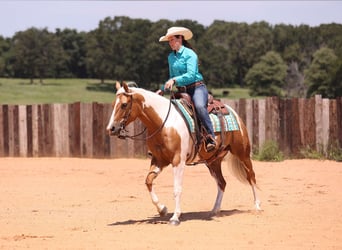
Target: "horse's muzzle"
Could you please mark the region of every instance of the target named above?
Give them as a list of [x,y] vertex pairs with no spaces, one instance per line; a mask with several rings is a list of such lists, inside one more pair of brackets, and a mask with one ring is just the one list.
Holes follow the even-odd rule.
[[109,124],[108,124],[106,129],[107,133],[111,136],[115,136],[119,134],[121,127],[122,127],[120,123],[116,122],[109,122]]
[[127,138],[126,137],[126,132],[127,132],[121,124],[116,124],[118,125],[114,125],[109,128],[109,130],[107,127],[107,131],[110,136],[118,136],[118,138],[123,139]]

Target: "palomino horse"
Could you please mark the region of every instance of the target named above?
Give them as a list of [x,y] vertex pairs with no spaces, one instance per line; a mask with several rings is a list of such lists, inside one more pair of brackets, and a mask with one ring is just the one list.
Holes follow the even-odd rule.
[[239,127],[238,131],[233,131],[221,133],[216,133],[217,147],[214,151],[207,153],[202,145],[197,152],[197,162],[194,159],[195,143],[187,126],[179,111],[174,107],[169,100],[153,92],[139,88],[130,88],[124,83],[122,87],[117,90],[115,103],[113,101],[113,111],[107,126],[108,134],[124,137],[122,134],[125,130],[125,126],[139,118],[147,129],[146,141],[148,149],[152,156],[150,168],[146,178],[146,184],[153,203],[161,216],[165,216],[167,212],[166,206],[160,202],[155,192],[153,181],[162,171],[167,165],[172,164],[174,177],[174,187],[175,209],[173,215],[168,222],[172,225],[179,225],[180,221],[181,211],[180,200],[182,189],[183,174],[185,166],[192,163],[203,163],[207,166],[212,176],[217,182],[218,190],[216,200],[212,212],[214,215],[219,213],[226,183],[221,170],[221,163],[226,154],[230,151],[232,155],[233,160],[231,160],[233,172],[238,179],[243,182],[249,183],[252,188],[256,210],[260,210],[260,202],[257,197],[255,191],[256,181],[250,157],[250,144],[246,128],[243,122],[233,110],[232,111],[237,120]]

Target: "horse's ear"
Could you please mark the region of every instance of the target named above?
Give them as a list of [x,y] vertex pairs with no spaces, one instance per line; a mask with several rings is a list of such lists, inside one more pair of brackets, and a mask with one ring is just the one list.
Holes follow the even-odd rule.
[[117,91],[120,87],[121,89],[121,85],[119,81],[118,82],[117,80],[115,85]]
[[123,82],[123,86],[126,93],[129,93],[130,91],[126,82]]

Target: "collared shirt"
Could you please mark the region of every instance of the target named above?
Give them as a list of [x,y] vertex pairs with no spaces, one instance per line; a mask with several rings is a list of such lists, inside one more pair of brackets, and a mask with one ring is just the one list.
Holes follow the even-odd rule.
[[182,45],[178,52],[171,52],[168,57],[170,80],[171,78],[175,79],[177,86],[185,86],[203,80],[203,77],[198,68],[198,59],[197,55],[193,50]]

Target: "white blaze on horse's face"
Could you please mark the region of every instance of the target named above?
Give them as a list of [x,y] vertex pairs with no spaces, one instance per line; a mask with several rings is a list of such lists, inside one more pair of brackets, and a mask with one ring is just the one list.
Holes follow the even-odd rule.
[[115,110],[119,101],[118,97],[115,101],[115,102],[113,101],[112,107],[113,105],[113,110],[108,124],[106,129],[107,129],[108,132],[110,132],[113,126],[114,122]]
[[113,102],[113,110],[108,124],[106,128],[110,135],[117,135],[123,127],[129,123],[128,121],[125,121],[127,114],[129,106],[128,103],[130,98],[129,97],[129,93],[125,93],[124,89],[120,88],[117,93],[115,102]]

